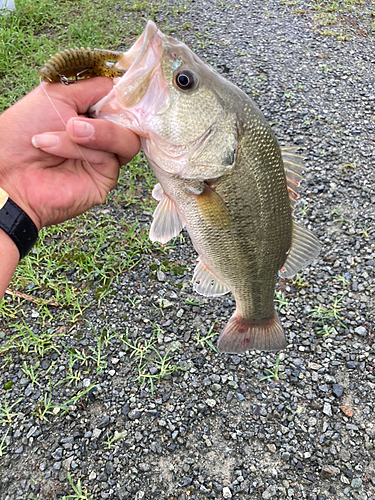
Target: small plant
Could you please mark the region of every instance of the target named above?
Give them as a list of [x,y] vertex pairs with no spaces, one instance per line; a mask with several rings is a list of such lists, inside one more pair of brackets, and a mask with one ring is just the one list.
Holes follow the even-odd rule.
[[340,170],[346,173],[348,173],[350,170],[351,168],[352,170],[356,169],[357,165],[356,163],[347,163],[338,167]]
[[363,234],[365,238],[369,238],[370,234],[370,231],[372,231],[372,228],[368,229],[365,229],[362,224],[358,223],[358,224],[361,228],[361,234]]
[[278,381],[279,379],[279,369],[280,353],[277,357],[274,369],[273,370],[273,371],[267,368],[264,370],[266,371],[270,373],[270,374],[258,380],[261,381],[262,381],[273,378],[274,379]]
[[291,279],[291,282],[293,286],[299,290],[307,286],[308,286],[308,284],[304,279],[302,275],[298,273],[296,276]]
[[67,375],[65,378],[58,382],[58,385],[62,383],[67,382],[69,387],[73,382],[76,386],[78,384],[81,378],[81,370],[78,370],[74,369],[74,365],[78,362],[77,361],[72,352],[70,350],[69,365],[67,371]]
[[164,377],[178,370],[184,370],[185,366],[177,366],[172,364],[173,356],[170,355],[171,348],[163,356],[156,348],[156,338],[163,334],[163,330],[157,325],[151,323],[153,326],[153,331],[152,335],[149,339],[137,338],[133,343],[129,340],[127,332],[124,340],[120,338],[121,342],[125,344],[130,354],[130,358],[134,358],[137,363],[137,370],[138,374],[137,379],[143,386],[146,381],[150,381],[151,393],[153,396],[154,390],[154,382],[159,381]]
[[333,277],[335,280],[342,284],[343,287],[346,287],[349,283],[349,279],[342,275],[337,275]]
[[33,413],[42,421],[49,422],[47,415],[54,415],[54,410],[56,406],[52,404],[52,383],[49,379],[49,392],[44,394],[43,399],[35,407]]
[[108,356],[103,353],[104,349],[108,344],[112,338],[119,336],[115,333],[111,335],[107,332],[102,331],[100,335],[99,335],[93,330],[96,340],[96,347],[89,346],[89,350],[93,353],[88,357],[94,361],[96,367],[96,371],[98,375],[105,369],[107,365],[107,361],[104,359]]
[[153,345],[150,345],[150,351],[156,356],[152,357],[144,357],[143,359],[149,362],[153,365],[152,367],[157,373],[147,373],[148,364],[146,362],[143,366],[138,365],[138,370],[139,374],[138,379],[143,386],[147,379],[149,380],[151,388],[151,394],[153,397],[154,391],[154,381],[160,381],[164,377],[178,370],[186,370],[186,366],[177,366],[172,364],[171,361],[173,357],[169,355],[171,348],[166,352],[164,356],[161,355]]
[[8,427],[8,428],[0,443],[0,458],[2,458],[7,452],[6,453],[7,446],[5,442],[5,441],[10,429],[10,427]]
[[12,409],[21,401],[22,401],[22,398],[18,399],[15,403],[8,407],[7,398],[8,393],[5,393],[4,399],[4,403],[2,407],[0,407],[0,423],[8,423],[8,424],[13,422],[14,417],[16,417],[18,413],[12,413]]
[[35,384],[40,385],[37,381],[37,377],[40,372],[40,370],[39,369],[36,373],[35,370],[40,366],[40,362],[38,361],[35,366],[30,365],[30,367],[28,367],[26,361],[24,361],[22,371],[30,378],[33,388]]
[[314,318],[321,322],[323,328],[323,332],[328,330],[325,326],[325,320],[336,320],[339,324],[345,328],[348,328],[342,320],[341,312],[345,309],[341,304],[344,298],[348,292],[344,292],[341,296],[331,300],[331,304],[327,307],[320,305],[313,307],[309,315],[309,316]]
[[91,495],[87,492],[87,488],[85,485],[82,489],[81,481],[79,478],[76,485],[75,485],[69,472],[68,472],[67,476],[70,484],[73,490],[74,494],[70,494],[63,497],[62,500],[92,500],[92,499]]
[[125,298],[130,302],[131,306],[133,309],[141,302],[141,298],[138,297],[138,295],[136,295],[133,297],[132,297],[125,295]]
[[277,290],[275,292],[276,297],[275,298],[275,302],[278,303],[277,309],[279,313],[281,309],[283,307],[288,307],[288,302],[286,298],[282,292]]
[[186,299],[185,298],[185,302],[187,305],[196,306],[200,306],[200,303],[197,301]]
[[335,328],[333,326],[329,326],[324,323],[324,320],[322,323],[322,328],[321,330],[317,330],[316,332],[318,335],[327,336],[328,336],[335,332]]
[[52,384],[50,379],[49,383],[50,387],[48,393],[45,393],[43,398],[35,408],[33,412],[40,420],[44,421],[49,422],[48,415],[55,415],[61,411],[63,414],[68,413],[71,409],[81,398],[95,387],[95,384],[90,385],[89,387],[81,390],[66,402],[62,404],[54,404],[52,401]]
[[106,435],[105,448],[105,449],[109,450],[113,448],[113,444],[118,441],[122,439],[123,439],[124,436],[120,433],[115,433],[115,435],[111,438],[109,434]]
[[203,349],[204,347],[204,343],[206,342],[207,344],[211,349],[217,353],[218,352],[216,348],[212,343],[211,341],[214,337],[219,335],[218,331],[213,331],[214,328],[217,322],[216,320],[210,327],[209,331],[205,337],[201,337],[200,335],[201,335],[200,331],[198,329],[196,336],[195,335],[196,341],[196,345],[201,345]]
[[304,202],[303,207],[299,207],[298,210],[298,214],[302,216],[306,216],[309,209],[308,203],[306,202]]

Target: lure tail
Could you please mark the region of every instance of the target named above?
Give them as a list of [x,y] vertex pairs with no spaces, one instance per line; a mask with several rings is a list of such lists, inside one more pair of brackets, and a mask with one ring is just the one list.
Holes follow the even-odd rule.
[[284,349],[287,344],[283,329],[276,311],[273,317],[261,324],[257,324],[244,318],[236,311],[229,321],[220,336],[218,342],[218,349],[220,352],[235,353],[242,353],[251,349],[271,351]]

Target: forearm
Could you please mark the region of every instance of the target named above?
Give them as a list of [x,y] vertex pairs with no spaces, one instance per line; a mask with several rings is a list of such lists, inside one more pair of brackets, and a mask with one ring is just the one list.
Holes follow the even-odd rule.
[[19,261],[20,254],[14,242],[4,231],[0,229],[0,299],[2,298],[13,276],[15,270]]

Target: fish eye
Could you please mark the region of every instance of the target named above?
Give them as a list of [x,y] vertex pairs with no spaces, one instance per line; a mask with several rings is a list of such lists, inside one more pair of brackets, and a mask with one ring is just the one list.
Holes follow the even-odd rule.
[[194,74],[191,71],[187,70],[183,70],[179,72],[178,72],[176,76],[176,85],[182,90],[190,90],[194,88],[196,84],[196,78]]

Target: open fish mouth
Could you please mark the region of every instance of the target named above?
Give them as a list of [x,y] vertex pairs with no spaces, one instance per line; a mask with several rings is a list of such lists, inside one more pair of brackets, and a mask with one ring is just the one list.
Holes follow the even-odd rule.
[[89,115],[95,117],[104,116],[112,121],[130,128],[135,132],[143,136],[147,135],[142,124],[149,115],[162,113],[169,105],[170,101],[168,85],[163,77],[161,63],[163,52],[163,44],[167,37],[159,30],[154,22],[148,21],[145,30],[135,43],[113,67],[125,71],[125,76],[114,80],[115,86],[109,94],[89,109]]
[[156,35],[161,40],[154,40],[156,44],[160,43],[164,35],[158,29],[156,25],[153,21],[148,21],[145,29],[142,34],[134,44],[128,51],[124,53],[122,57],[116,64],[116,68],[120,69],[129,70],[133,66],[138,66],[148,51],[152,40],[153,40]]

